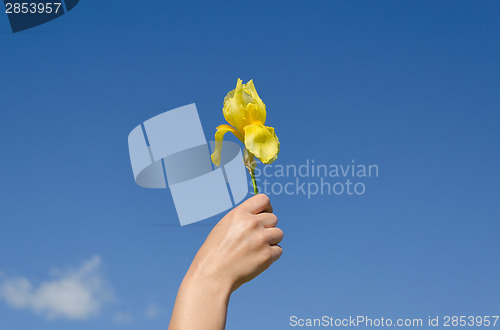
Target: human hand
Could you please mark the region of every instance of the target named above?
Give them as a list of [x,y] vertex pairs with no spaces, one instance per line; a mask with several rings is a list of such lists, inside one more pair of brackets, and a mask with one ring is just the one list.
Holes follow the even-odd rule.
[[277,218],[274,214],[269,199],[266,195],[260,194],[250,198],[224,216],[213,229],[198,252],[180,286],[169,327],[170,330],[198,329],[211,330],[219,330],[225,327],[227,308],[231,293],[244,283],[250,281],[266,269],[281,256],[282,250],[278,243],[283,239],[283,232],[277,227]]
[[227,214],[213,229],[198,252],[187,274],[200,278],[208,279],[217,283],[219,287],[228,289],[230,293],[245,283],[253,279],[265,270],[275,261],[280,258],[283,249],[278,245],[284,236],[282,230],[276,227],[278,221],[267,196],[263,194],[259,194],[250,198]]

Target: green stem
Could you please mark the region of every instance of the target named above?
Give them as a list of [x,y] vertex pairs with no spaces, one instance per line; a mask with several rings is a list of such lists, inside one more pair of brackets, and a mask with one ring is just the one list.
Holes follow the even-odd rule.
[[256,195],[258,194],[258,190],[255,177],[255,172],[253,168],[250,171],[251,176],[254,189],[254,194]]

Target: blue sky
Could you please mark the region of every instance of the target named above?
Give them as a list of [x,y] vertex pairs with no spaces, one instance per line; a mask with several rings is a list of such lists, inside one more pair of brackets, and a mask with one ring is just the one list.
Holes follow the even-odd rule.
[[[169,191],[138,188],[133,179],[127,147],[127,135],[136,125],[164,111],[195,102],[208,140],[223,119],[221,108],[224,94],[235,87],[236,79],[253,80],[268,109],[268,124],[275,127],[282,146],[277,164],[303,164],[307,159],[324,164],[378,164],[380,177],[360,180],[367,185],[362,196],[335,196],[271,195],[271,200],[285,234],[282,258],[261,276],[238,290],[231,299],[227,329],[287,329],[290,316],[308,317],[361,315],[426,319],[428,315],[499,315],[499,177],[500,41],[499,1],[320,1],[199,3],[188,1],[97,2],[83,1],[71,13],[31,30],[12,35],[6,15],[0,15],[1,58],[0,85],[1,108],[0,139],[1,156],[0,285],[27,290],[22,301],[11,300],[20,292],[1,293],[0,329],[166,329],[177,288],[196,251],[220,215],[194,226],[179,227]],[[47,299],[65,282],[91,293],[85,311]],[[286,182],[286,178],[271,178],[277,182]]]

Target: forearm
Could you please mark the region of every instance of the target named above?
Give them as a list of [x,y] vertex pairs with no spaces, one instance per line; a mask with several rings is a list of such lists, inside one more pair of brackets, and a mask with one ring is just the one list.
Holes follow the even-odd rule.
[[221,330],[225,328],[227,309],[231,292],[230,286],[216,279],[210,277],[191,267],[183,280],[178,292],[169,327],[169,330],[195,330],[199,329],[208,330]]

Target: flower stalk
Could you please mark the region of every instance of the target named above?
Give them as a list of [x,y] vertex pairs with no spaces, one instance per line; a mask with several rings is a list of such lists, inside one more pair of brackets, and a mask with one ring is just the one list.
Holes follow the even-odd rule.
[[252,180],[252,182],[254,190],[254,194],[257,195],[258,193],[258,188],[256,182],[255,175],[255,171],[256,170],[252,169],[251,168],[250,173]]
[[249,152],[247,148],[244,148],[243,153],[243,160],[246,167],[249,172],[251,177],[254,190],[254,194],[257,195],[258,193],[258,189],[255,176],[255,169],[257,165],[257,163],[255,159],[255,155]]

